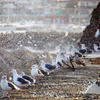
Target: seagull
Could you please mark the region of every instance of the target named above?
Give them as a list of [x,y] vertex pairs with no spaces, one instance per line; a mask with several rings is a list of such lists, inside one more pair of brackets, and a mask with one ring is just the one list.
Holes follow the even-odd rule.
[[41,68],[36,65],[34,65],[37,69],[41,71],[41,74],[45,75],[43,76],[48,76],[49,74],[49,72],[45,71]]
[[94,45],[94,49],[96,52],[100,52],[100,47],[95,44]]
[[76,64],[85,66],[85,61],[80,57],[77,56],[79,55],[75,55],[74,59],[73,59]]
[[82,57],[82,54],[81,54],[77,52],[75,52],[75,55],[78,55],[78,57]]
[[55,67],[57,66],[46,63],[42,60],[40,62],[40,67],[45,71],[51,71],[55,69],[57,68]]
[[37,65],[33,65],[30,67],[31,71],[31,75],[35,80],[36,82],[36,78],[42,76],[44,76],[42,72],[37,68]]
[[81,50],[80,48],[78,52],[82,54],[85,54],[86,53],[86,49],[85,44],[81,44]]
[[25,75],[25,74],[22,70],[19,74],[19,76],[29,81],[34,84],[35,82],[35,81],[31,76]]
[[[80,60],[83,55],[81,53],[77,52],[74,52],[76,51],[72,49],[71,52],[69,59],[72,66],[73,70],[75,70],[75,68],[72,62],[74,62],[78,64],[77,61],[78,63],[78,61],[80,57]],[[83,49],[83,48],[82,47],[82,49]],[[78,58],[78,59],[77,60],[77,58]]]
[[18,75],[16,70],[14,69],[12,69],[10,73],[13,73],[13,79],[14,85],[15,83],[18,87],[22,88],[20,87],[23,86],[31,85],[31,82],[27,80],[26,80],[23,78],[22,78]]
[[85,46],[85,44],[81,44],[82,48],[81,46],[81,50],[80,48],[78,52],[82,54],[90,54],[95,52],[91,49]]
[[77,55],[75,55],[72,59],[70,56],[70,62],[72,66],[73,70],[75,70],[75,68],[72,62],[75,62],[76,64],[85,66],[85,62],[82,58]]
[[63,53],[61,53],[61,62],[65,65],[72,69],[72,68],[68,63],[70,62],[69,57],[70,56],[65,56],[65,54]]
[[7,81],[7,77],[4,75],[3,74],[1,81],[1,87],[5,92],[4,97],[7,97],[8,92],[15,90],[20,90],[20,88],[19,88],[11,82]]
[[76,51],[73,49],[71,51],[71,55],[69,56],[75,57],[73,56],[78,55],[80,57],[82,57],[82,54],[78,52],[74,52]]
[[87,52],[87,54],[95,53],[94,52],[92,49],[86,48]]
[[56,57],[52,57],[52,65],[55,66],[57,67],[55,68],[60,68],[62,66],[61,62],[62,61],[58,62]]
[[70,56],[74,57],[75,55],[75,51],[76,50],[72,49],[71,50]]
[[72,56],[69,57],[70,63],[72,66],[73,72],[75,69],[75,68],[72,62],[73,62],[73,58],[70,57]]
[[73,50],[72,48],[69,58],[69,60],[73,68],[74,68],[74,65],[72,63],[74,60],[74,58],[77,54],[78,57],[82,57],[82,54],[78,53],[80,52],[75,52],[74,48]]
[[56,55],[56,65],[60,67],[63,67],[61,59],[61,56],[59,52],[57,52]]
[[57,66],[56,59],[56,57],[52,57],[52,64],[53,66]]
[[59,62],[56,62],[56,57],[53,57],[52,60],[52,65],[57,67],[53,70],[56,72],[57,72],[62,69],[59,69],[62,67],[59,67],[63,65]]
[[95,38],[98,38],[100,36],[100,32],[98,28],[95,34]]

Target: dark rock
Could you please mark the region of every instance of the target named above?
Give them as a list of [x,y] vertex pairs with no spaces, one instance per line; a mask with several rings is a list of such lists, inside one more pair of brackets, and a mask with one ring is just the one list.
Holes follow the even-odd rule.
[[99,30],[100,28],[100,1],[97,6],[92,12],[91,14],[92,16],[90,20],[90,24],[87,26],[83,32],[83,35],[80,40],[79,44],[86,44],[86,46],[87,46],[92,49],[93,49],[93,44],[95,44],[99,45],[100,41],[100,38],[95,38],[95,34],[98,28]]

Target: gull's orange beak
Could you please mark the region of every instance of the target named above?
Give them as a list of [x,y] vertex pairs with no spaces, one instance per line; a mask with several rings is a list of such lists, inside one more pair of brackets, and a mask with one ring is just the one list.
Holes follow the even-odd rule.
[[33,68],[30,67],[29,69],[31,70]]
[[13,72],[10,71],[9,73],[11,74]]
[[54,53],[52,54],[56,56],[56,53]]

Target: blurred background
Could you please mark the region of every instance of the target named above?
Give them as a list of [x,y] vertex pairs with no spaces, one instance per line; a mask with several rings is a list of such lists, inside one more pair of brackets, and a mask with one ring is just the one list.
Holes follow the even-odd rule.
[[22,27],[23,28],[24,26],[24,32],[25,30],[38,31],[38,27],[40,31],[51,31],[53,30],[61,32],[63,31],[66,32],[66,31],[73,32],[82,32],[87,25],[88,25],[90,21],[91,15],[92,10],[96,7],[99,1],[100,0],[16,0],[0,0],[0,30],[4,30],[3,26],[14,26],[12,27],[6,27],[7,30],[14,31],[20,27],[20,28]]

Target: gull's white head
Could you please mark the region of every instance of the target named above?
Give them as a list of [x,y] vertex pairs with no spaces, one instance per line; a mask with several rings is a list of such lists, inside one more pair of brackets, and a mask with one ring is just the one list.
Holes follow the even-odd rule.
[[3,80],[7,79],[7,78],[4,74],[1,79]]
[[81,44],[81,49],[86,49],[86,48],[85,44]]
[[35,69],[39,67],[37,66],[39,65],[35,64],[33,65],[28,69]]
[[10,73],[14,73],[13,74],[18,72],[14,69],[13,68],[10,72]]
[[81,46],[85,46],[85,44],[81,44]]
[[39,64],[42,65],[45,63],[43,60],[40,60]]
[[97,44],[94,44],[92,45],[97,46]]
[[25,75],[26,74],[22,71],[18,74],[21,76]]
[[64,53],[61,53],[61,58],[65,58],[65,57]]

